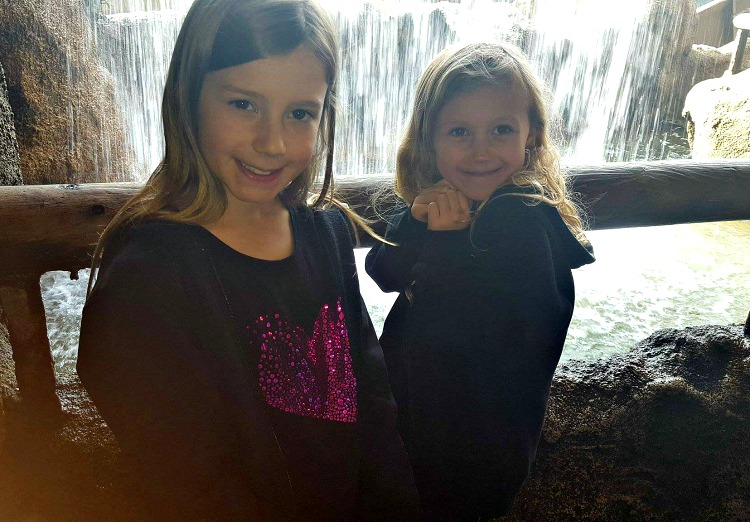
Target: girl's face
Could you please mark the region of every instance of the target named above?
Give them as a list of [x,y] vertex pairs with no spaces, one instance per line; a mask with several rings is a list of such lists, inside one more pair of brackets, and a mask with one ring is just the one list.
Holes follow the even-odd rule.
[[277,205],[279,193],[303,171],[311,159],[315,148],[326,94],[328,87],[323,66],[311,52],[301,46],[290,54],[262,59],[211,72],[205,76],[199,100],[198,117],[198,134],[200,149],[210,169],[223,183],[227,194],[228,210],[236,208],[261,208],[270,204]]
[[523,168],[525,160],[525,150],[533,140],[528,115],[529,102],[526,95],[518,88],[487,84],[457,95],[443,107],[438,116],[433,138],[437,167],[441,176],[470,199],[477,201],[485,200],[498,188],[509,182],[511,176]]

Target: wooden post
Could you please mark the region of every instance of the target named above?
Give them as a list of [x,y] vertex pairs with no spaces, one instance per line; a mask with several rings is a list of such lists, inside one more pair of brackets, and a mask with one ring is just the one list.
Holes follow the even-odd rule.
[[56,382],[47,331],[45,312],[42,300],[39,275],[26,275],[0,281],[0,304],[4,312],[14,359],[16,376],[23,406],[41,414],[48,418],[61,411],[60,401],[55,393]]
[[736,74],[740,72],[742,65],[745,50],[750,32],[750,13],[744,13],[736,16],[733,21],[733,24],[738,30],[736,41],[737,41],[737,46],[733,55],[728,69],[732,74]]

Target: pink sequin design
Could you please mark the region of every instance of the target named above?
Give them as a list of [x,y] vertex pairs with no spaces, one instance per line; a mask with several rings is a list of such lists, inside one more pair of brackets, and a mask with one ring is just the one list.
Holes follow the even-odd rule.
[[260,343],[259,382],[262,392],[268,404],[283,411],[300,415],[351,423],[357,420],[357,385],[353,370],[348,334],[340,297],[335,308],[325,304],[321,309],[315,322],[312,338],[299,326],[292,327],[286,319],[277,314],[260,316],[249,329]]

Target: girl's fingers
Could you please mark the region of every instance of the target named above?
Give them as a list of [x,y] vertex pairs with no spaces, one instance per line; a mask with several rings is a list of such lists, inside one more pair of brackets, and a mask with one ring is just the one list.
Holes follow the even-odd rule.
[[471,220],[471,200],[445,180],[441,181],[421,191],[412,204],[411,212],[414,217],[420,221],[427,222],[429,230],[459,230],[467,227]]
[[458,193],[459,197],[458,199],[459,203],[459,208],[463,215],[469,216],[471,211],[471,207],[472,203],[471,200],[462,193]]
[[433,201],[428,206],[428,230],[440,230],[440,213],[439,208],[437,203]]
[[447,192],[447,196],[449,203],[451,212],[455,215],[460,216],[462,212],[460,200],[463,195],[459,192],[455,190],[450,190]]
[[428,222],[428,203],[417,203],[415,199],[415,203],[411,206],[411,213],[413,217],[419,221],[424,222]]
[[463,224],[469,223],[471,216],[471,202],[464,194],[456,190],[449,190],[447,194],[450,206],[450,218],[457,228],[463,228]]
[[442,215],[450,213],[451,208],[450,204],[449,195],[446,191],[446,193],[442,193],[437,195],[436,202],[439,208],[440,214]]

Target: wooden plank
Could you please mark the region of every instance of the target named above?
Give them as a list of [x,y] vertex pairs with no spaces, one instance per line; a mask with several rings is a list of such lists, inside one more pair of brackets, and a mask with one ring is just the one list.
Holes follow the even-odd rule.
[[[688,160],[658,162],[611,163],[591,166],[568,166],[570,189],[586,214],[589,229],[593,230],[703,222],[750,219],[750,160],[721,160],[699,163]],[[390,184],[391,176],[379,176],[360,180],[352,179],[341,186],[347,200],[370,219],[378,219],[378,214],[372,209],[371,195],[385,184]],[[380,232],[383,227],[375,227]]]
[[[750,219],[750,160],[726,160],[699,163],[687,160],[665,162],[615,163],[591,166],[569,166],[572,190],[577,193],[587,212],[591,229],[601,229],[743,219]],[[0,279],[20,274],[40,274],[52,270],[74,271],[89,266],[92,249],[101,231],[114,214],[142,185],[135,183],[0,187]],[[362,178],[346,177],[337,179],[337,187],[343,197],[352,207],[377,220],[371,202],[373,194],[391,185],[391,175],[373,175]]]

